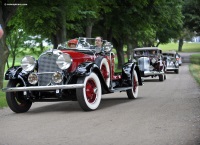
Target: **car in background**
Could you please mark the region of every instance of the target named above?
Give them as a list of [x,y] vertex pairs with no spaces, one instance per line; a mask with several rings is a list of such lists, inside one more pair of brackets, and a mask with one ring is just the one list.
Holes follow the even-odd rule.
[[162,54],[162,50],[157,47],[145,47],[141,48],[135,48],[133,52],[135,54],[133,54],[135,59],[138,64],[140,71],[141,77],[159,77],[159,81],[164,81],[166,79],[165,68],[166,70],[165,62],[163,60]]
[[182,64],[182,59],[181,55],[177,52],[176,53],[176,58],[178,61],[180,67]]
[[163,56],[166,63],[166,71],[174,71],[177,75],[179,72],[179,59],[177,59],[177,53],[173,51],[169,51],[171,52],[163,52]]
[[106,94],[125,91],[129,99],[134,99],[138,97],[139,85],[142,85],[142,81],[140,75],[139,68],[134,61],[124,63],[121,72],[115,72],[115,62],[114,64],[115,55],[112,51],[112,44],[105,40],[102,48],[96,47],[94,46],[95,38],[87,38],[81,37],[77,39],[75,48],[71,48],[66,44],[70,43],[64,43],[64,45],[59,45],[58,49],[50,49],[41,54],[37,60],[32,56],[25,56],[21,62],[21,66],[9,68],[5,75],[5,79],[9,80],[7,87],[2,89],[6,93],[6,97],[8,105],[13,112],[20,113],[27,112],[30,108],[33,102],[65,101],[78,101],[81,108],[85,111],[89,111],[96,110],[100,104],[102,94]]

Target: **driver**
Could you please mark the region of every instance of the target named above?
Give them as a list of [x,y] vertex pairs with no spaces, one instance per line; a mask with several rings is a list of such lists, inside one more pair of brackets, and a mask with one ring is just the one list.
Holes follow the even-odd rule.
[[102,37],[98,36],[95,38],[95,43],[96,47],[102,48],[103,42],[103,41]]
[[98,35],[95,39],[95,48],[97,52],[102,52],[103,48],[103,38],[99,36]]
[[68,41],[68,44],[69,48],[76,48],[76,46],[78,42],[78,40],[76,39],[72,39]]

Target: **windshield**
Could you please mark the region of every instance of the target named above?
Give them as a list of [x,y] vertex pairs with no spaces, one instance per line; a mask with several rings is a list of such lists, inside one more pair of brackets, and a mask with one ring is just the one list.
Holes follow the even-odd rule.
[[138,57],[137,56],[139,57],[142,56],[152,56],[160,54],[156,51],[158,50],[137,50],[135,51],[134,52],[134,56]]
[[[58,46],[58,49],[72,49],[85,50],[89,50],[94,49],[95,45],[95,38],[91,38],[79,37],[79,38],[68,40],[67,42],[63,43]],[[103,40],[103,44],[105,44],[108,42],[105,40]]]

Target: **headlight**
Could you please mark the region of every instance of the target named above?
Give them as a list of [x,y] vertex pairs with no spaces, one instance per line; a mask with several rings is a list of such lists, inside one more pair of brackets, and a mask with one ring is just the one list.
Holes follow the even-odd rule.
[[38,77],[35,73],[31,73],[28,77],[28,82],[31,84],[35,85],[38,81]]
[[70,66],[72,62],[72,60],[69,54],[64,54],[64,53],[60,55],[57,60],[56,63],[60,69],[64,70],[70,67]]
[[53,74],[52,78],[53,82],[57,83],[61,83],[62,79],[62,74],[58,72],[57,72]]
[[27,71],[31,71],[35,68],[36,64],[36,61],[34,57],[30,56],[26,56],[22,59],[21,64],[21,66],[23,70]]

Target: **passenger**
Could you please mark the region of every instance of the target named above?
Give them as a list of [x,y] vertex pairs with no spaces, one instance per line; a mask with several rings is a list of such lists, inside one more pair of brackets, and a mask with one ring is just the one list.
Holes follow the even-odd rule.
[[156,54],[155,50],[152,50],[151,54],[154,55]]
[[76,46],[78,42],[78,40],[76,39],[72,39],[68,41],[68,44],[69,48],[76,48]]

